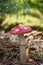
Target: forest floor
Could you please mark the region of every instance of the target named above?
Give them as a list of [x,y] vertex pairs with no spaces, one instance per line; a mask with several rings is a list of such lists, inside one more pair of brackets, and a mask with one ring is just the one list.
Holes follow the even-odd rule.
[[[19,43],[19,40],[17,35],[13,36],[13,35],[11,35],[10,33],[5,33],[5,31],[4,30],[0,30],[0,65],[43,65],[43,48],[41,50],[42,51],[42,56],[41,57],[40,56],[36,56],[36,57],[34,56],[33,58],[31,58],[32,56],[30,56],[30,58],[27,59],[27,62],[23,64],[22,63],[20,63],[20,48],[19,48],[20,46],[19,46],[18,42]],[[32,33],[30,33],[30,34],[28,33],[28,34],[26,34],[24,36],[27,42],[28,41],[29,42],[29,39],[31,41],[35,39],[35,40],[42,40],[43,41],[43,32],[40,31],[32,31]],[[42,47],[43,47],[43,42],[42,42]],[[37,57],[37,59],[35,59]],[[40,41],[39,42],[40,43]],[[37,52],[36,52],[37,53]],[[35,54],[34,55],[35,55]],[[35,58],[34,57],[35,57]],[[40,57],[40,58],[39,57]]]

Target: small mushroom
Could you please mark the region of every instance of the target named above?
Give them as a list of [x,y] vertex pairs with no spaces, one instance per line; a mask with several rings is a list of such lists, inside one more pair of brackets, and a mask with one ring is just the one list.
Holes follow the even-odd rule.
[[14,27],[10,30],[10,33],[14,35],[18,35],[19,37],[20,50],[20,59],[21,63],[25,63],[26,61],[26,41],[23,34],[26,33],[33,31],[32,30],[30,27],[26,26],[19,24],[21,25],[18,25]]

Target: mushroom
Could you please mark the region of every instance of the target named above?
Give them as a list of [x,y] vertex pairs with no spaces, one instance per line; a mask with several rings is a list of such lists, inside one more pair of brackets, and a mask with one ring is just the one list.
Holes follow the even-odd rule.
[[14,35],[18,35],[19,37],[20,50],[20,59],[21,63],[25,63],[26,61],[26,41],[23,34],[26,33],[33,31],[32,30],[30,27],[26,26],[19,24],[21,25],[18,25],[14,27],[10,30],[10,33]]

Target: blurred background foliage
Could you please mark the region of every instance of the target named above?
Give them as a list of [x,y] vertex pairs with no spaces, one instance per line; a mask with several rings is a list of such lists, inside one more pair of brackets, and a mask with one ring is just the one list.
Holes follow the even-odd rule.
[[12,28],[14,26],[18,24],[22,24],[27,25],[33,28],[33,29],[42,30],[43,32],[43,0],[0,0],[0,27],[2,27],[6,30],[8,30]]

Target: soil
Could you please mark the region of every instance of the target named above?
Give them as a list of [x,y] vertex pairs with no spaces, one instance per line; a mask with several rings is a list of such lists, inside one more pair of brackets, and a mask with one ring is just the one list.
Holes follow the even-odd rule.
[[[14,36],[9,33],[8,31],[6,34],[4,30],[0,30],[0,65],[43,65],[43,56],[39,59],[31,58],[31,57],[27,59],[27,62],[23,64],[20,62],[20,49],[19,46],[20,48],[19,43],[19,39],[17,35]],[[28,34],[24,34],[24,36],[27,42],[32,41],[30,40],[37,39],[35,40],[40,39],[38,40],[42,39],[43,41],[43,32],[36,31],[34,32],[33,30],[33,32],[29,34],[28,32]],[[43,51],[42,50],[42,52],[43,52]]]

